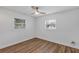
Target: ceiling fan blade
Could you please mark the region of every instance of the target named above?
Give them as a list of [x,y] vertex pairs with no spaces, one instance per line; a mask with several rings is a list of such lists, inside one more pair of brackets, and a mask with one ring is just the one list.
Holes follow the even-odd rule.
[[38,12],[41,14],[47,14],[44,12]]

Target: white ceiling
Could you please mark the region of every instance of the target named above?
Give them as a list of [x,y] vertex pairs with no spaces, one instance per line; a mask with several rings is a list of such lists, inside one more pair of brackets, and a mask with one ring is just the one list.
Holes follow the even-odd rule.
[[[76,6],[39,6],[39,10],[43,12],[47,12],[45,13],[49,14],[57,12],[60,12],[64,10],[72,9],[75,8],[79,8]],[[10,10],[18,12],[23,13],[27,15],[32,15],[33,11],[31,7],[32,6],[3,6],[3,8],[6,8]]]

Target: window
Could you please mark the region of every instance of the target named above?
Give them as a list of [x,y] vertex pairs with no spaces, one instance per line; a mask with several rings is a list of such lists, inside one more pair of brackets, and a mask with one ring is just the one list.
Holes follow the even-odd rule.
[[15,23],[14,21],[15,25],[15,29],[24,29],[25,27],[25,20],[23,19],[15,18]]
[[46,29],[53,30],[51,29],[56,29],[56,20],[46,20],[45,23]]

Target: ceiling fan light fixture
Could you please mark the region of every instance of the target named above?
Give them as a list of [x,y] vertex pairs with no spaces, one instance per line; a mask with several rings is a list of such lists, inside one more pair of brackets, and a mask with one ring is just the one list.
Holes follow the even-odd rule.
[[36,15],[45,15],[46,13],[39,11],[39,7],[37,6],[32,6],[33,12],[34,10],[33,14]]
[[40,13],[36,11],[34,13],[35,15],[39,15]]

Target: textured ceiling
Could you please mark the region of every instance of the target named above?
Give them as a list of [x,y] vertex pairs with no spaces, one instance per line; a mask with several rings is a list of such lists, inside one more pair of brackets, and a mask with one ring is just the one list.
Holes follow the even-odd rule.
[[[78,7],[76,6],[39,6],[39,10],[48,14],[49,14],[62,11],[65,10],[76,8]],[[27,15],[32,15],[33,11],[31,7],[32,6],[4,6],[2,7],[13,11],[14,11],[26,14]]]

